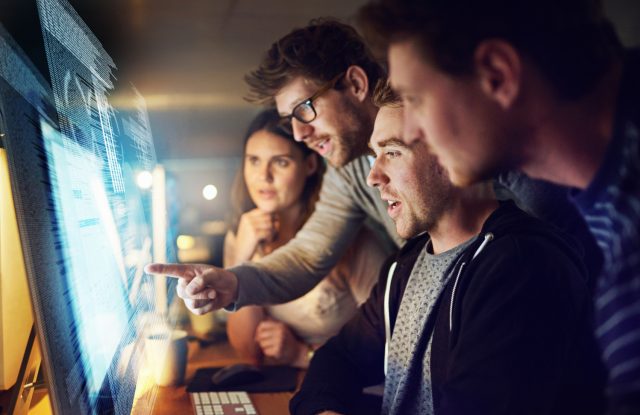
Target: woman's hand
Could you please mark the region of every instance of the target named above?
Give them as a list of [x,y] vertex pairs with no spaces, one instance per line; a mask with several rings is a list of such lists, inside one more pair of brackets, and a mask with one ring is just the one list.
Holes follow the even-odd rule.
[[278,222],[275,214],[265,212],[257,208],[243,214],[240,219],[235,244],[235,264],[250,260],[253,256],[261,243],[268,243],[272,242],[277,238]]
[[274,359],[277,363],[290,365],[303,368],[308,366],[307,356],[308,348],[306,344],[298,339],[285,323],[278,321],[268,319],[259,323],[256,330],[255,339],[261,349],[264,356]]

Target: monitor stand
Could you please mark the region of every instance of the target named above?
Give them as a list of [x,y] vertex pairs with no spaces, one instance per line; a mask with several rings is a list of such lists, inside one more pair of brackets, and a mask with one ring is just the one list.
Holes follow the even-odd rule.
[[0,395],[1,412],[4,414],[27,415],[29,410],[32,398],[36,389],[43,387],[43,385],[37,383],[39,368],[40,368],[41,356],[39,345],[35,333],[35,327],[32,327],[22,363],[18,375],[16,384],[11,388]]

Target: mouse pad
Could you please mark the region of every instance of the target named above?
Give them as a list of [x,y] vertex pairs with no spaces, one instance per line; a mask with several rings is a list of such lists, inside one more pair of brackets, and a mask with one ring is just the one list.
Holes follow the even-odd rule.
[[186,388],[187,392],[224,391],[245,391],[249,393],[260,393],[294,391],[296,387],[298,369],[287,366],[261,366],[260,369],[264,376],[263,380],[243,385],[239,385],[224,387],[213,385],[210,377],[223,367],[202,368],[197,370],[192,380]]

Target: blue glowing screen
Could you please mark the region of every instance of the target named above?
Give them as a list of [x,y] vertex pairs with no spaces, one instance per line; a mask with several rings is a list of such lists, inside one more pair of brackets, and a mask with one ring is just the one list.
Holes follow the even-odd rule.
[[[5,140],[32,297],[54,411],[66,414],[130,414],[139,373],[144,360],[144,336],[152,329],[166,324],[163,318],[154,312],[159,301],[155,281],[143,272],[144,265],[154,260],[154,233],[171,231],[152,227],[152,206],[154,188],[164,184],[153,181],[150,188],[139,187],[137,180],[139,173],[151,173],[157,165],[145,100],[131,84],[121,88],[114,75],[115,64],[97,39],[66,0],[36,0],[48,71],[48,80],[40,73],[0,25],[0,113],[8,127]],[[155,393],[147,393],[137,407],[152,408]],[[109,101],[117,91],[127,104],[116,109]],[[163,246],[167,260],[172,260],[172,249]],[[166,301],[166,295],[160,295],[160,301]]]
[[65,258],[66,274],[70,291],[69,299],[75,315],[80,348],[91,394],[98,394],[117,349],[128,328],[129,317],[126,292],[127,277],[117,225],[109,201],[109,195],[102,176],[103,160],[57,132],[44,122],[42,128],[47,151],[54,192],[53,196],[60,226],[61,257]]

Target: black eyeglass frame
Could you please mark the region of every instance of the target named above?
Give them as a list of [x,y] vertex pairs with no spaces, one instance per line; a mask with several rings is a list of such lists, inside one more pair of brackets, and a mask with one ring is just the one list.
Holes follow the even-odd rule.
[[[281,123],[286,126],[294,118],[300,122],[306,124],[313,122],[317,117],[317,113],[312,102],[331,89],[334,88],[337,83],[346,73],[342,72],[328,82],[319,89],[310,97],[295,105],[291,113],[291,114],[281,117]],[[305,107],[305,106],[309,108],[314,115],[309,119],[305,119],[295,114],[300,113],[299,109]]]

